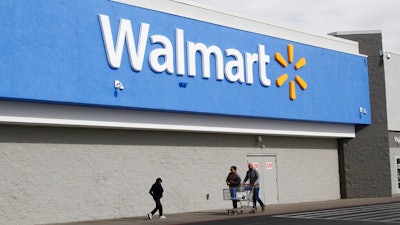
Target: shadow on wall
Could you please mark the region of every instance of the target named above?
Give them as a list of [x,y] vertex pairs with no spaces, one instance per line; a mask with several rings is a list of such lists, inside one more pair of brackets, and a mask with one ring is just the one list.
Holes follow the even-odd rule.
[[[217,133],[203,133],[183,132],[161,131],[130,130],[106,129],[72,128],[28,126],[0,125],[0,143],[41,143],[64,144],[88,144],[111,145],[123,145],[166,146],[190,146],[213,147],[233,147],[258,148],[257,141],[258,135],[223,134]],[[326,140],[314,138],[306,138],[267,136],[262,136],[263,144],[266,149],[277,148],[314,149],[326,145]],[[336,146],[331,147],[336,148]]]

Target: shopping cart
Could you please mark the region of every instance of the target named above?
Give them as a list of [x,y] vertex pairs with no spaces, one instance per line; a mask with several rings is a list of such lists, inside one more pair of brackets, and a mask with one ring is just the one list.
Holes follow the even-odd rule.
[[230,209],[227,210],[228,215],[236,215],[239,213],[243,213],[243,211],[252,208],[252,206],[250,206],[250,202],[252,202],[253,190],[254,190],[252,186],[246,185],[242,185],[244,186],[234,187],[223,189],[223,199],[226,200],[237,200],[238,204],[238,208],[234,208]]

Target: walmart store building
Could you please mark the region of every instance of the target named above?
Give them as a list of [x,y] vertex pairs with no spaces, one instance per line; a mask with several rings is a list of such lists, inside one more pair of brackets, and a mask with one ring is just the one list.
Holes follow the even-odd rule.
[[390,196],[398,190],[391,159],[396,157],[396,148],[390,153],[385,105],[385,93],[383,59],[376,51],[382,48],[380,33],[314,35],[269,25],[259,21],[217,11],[185,1],[103,0],[14,1],[6,0],[0,3],[0,17],[3,24],[0,28],[0,176],[0,224],[40,224],[139,216],[143,216],[155,206],[148,190],[157,177],[162,177],[165,194],[163,201],[166,214],[229,208],[232,204],[221,197],[230,165],[237,165],[239,174],[244,178],[248,162],[255,162],[261,175],[261,196],[268,205],[349,198]]

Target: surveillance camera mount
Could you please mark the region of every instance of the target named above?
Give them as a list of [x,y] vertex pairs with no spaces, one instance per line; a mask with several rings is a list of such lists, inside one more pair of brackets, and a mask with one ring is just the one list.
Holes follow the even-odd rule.
[[124,90],[124,86],[123,86],[122,82],[118,81],[120,80],[115,80],[114,83],[114,88],[117,89],[122,90],[120,91]]
[[390,53],[386,51],[380,50],[379,52],[379,56],[383,58],[384,57],[386,57],[386,59],[390,59],[391,58],[391,54]]

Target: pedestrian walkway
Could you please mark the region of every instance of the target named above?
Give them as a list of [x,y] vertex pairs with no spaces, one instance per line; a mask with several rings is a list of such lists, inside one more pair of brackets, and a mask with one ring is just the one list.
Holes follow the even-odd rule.
[[263,215],[269,215],[273,216],[285,214],[297,213],[311,211],[330,209],[335,209],[347,207],[372,205],[376,204],[380,204],[400,202],[400,195],[394,195],[393,197],[379,198],[348,199],[343,199],[327,201],[287,204],[268,205],[265,213],[257,213],[255,214],[245,213],[237,215],[228,215],[226,210],[209,211],[193,212],[173,214],[168,214],[166,219],[160,220],[156,218],[150,221],[147,218],[147,214],[140,217],[136,217],[115,219],[106,220],[88,221],[69,223],[61,223],[56,225],[132,225],[138,225],[161,224],[167,225],[168,224],[186,224],[196,222],[201,222],[221,220],[228,219],[234,217],[247,217]]

